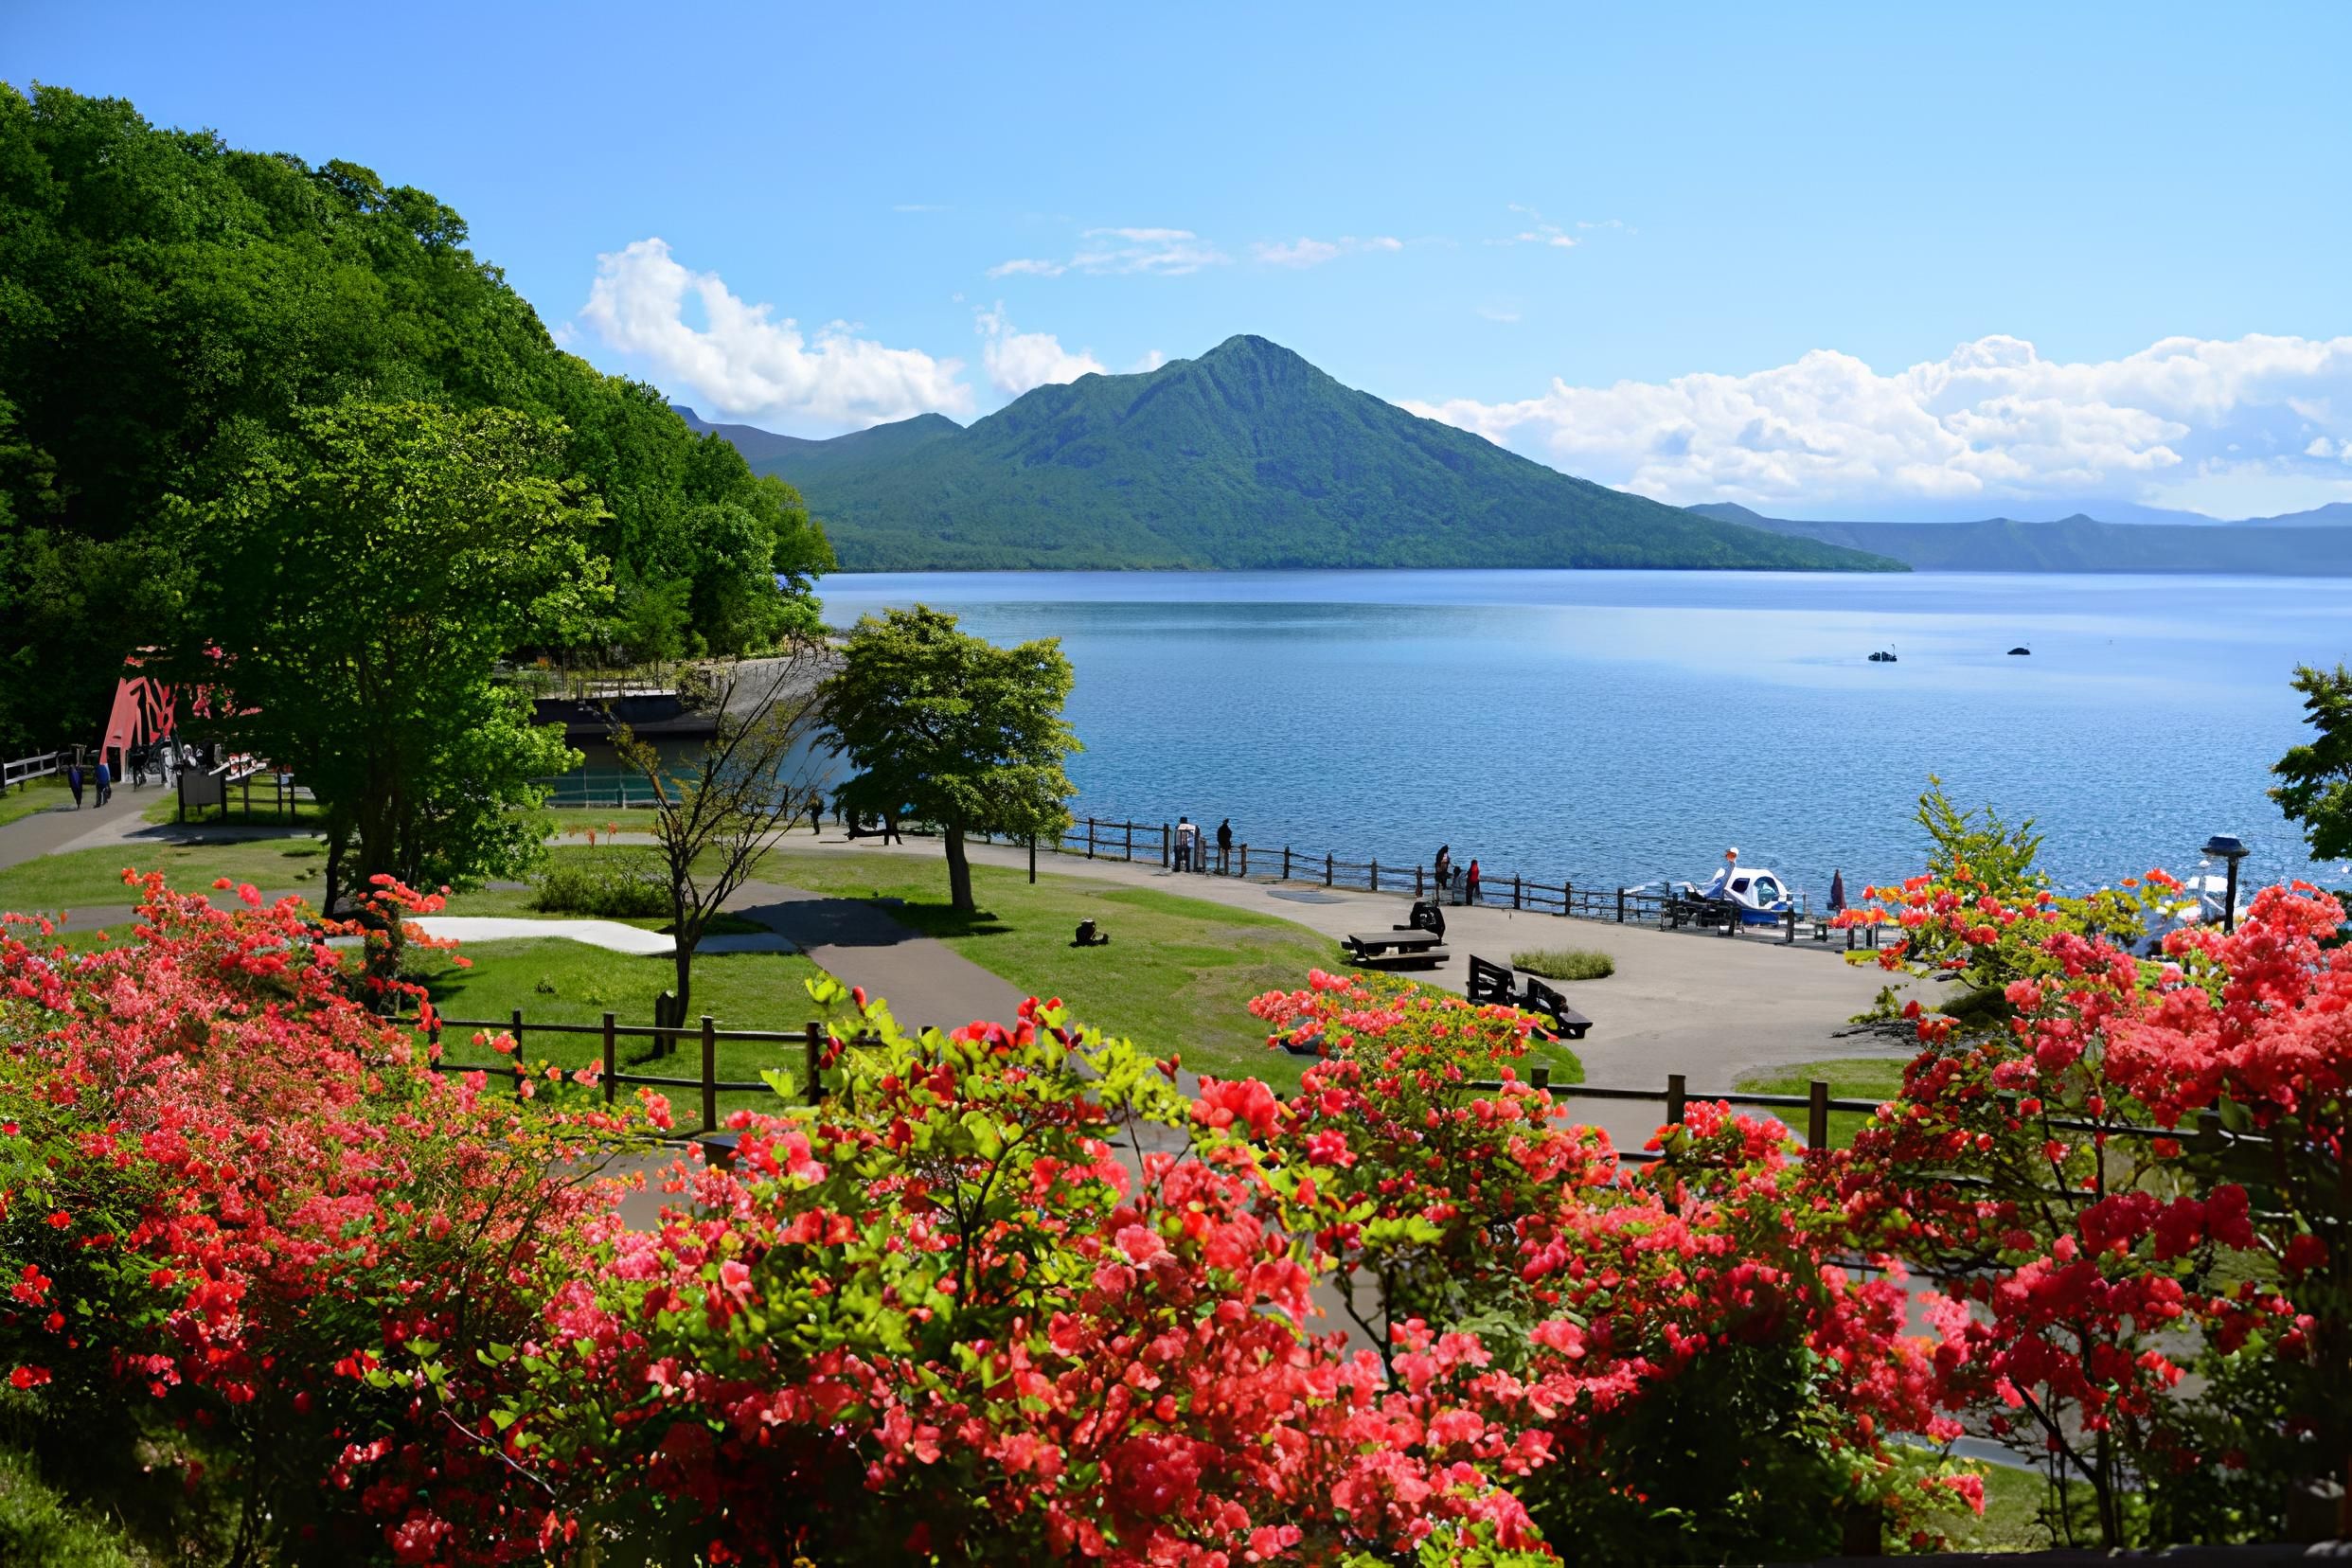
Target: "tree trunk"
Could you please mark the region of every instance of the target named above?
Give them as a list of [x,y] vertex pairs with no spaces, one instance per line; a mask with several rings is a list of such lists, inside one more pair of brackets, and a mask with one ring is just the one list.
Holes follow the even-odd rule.
[[952,906],[956,912],[970,914],[976,908],[972,894],[970,865],[967,860],[963,828],[959,825],[948,824],[942,826],[950,878]]

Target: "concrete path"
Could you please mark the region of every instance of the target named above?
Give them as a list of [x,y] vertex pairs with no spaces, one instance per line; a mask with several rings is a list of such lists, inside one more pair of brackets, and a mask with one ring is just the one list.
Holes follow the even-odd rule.
[[[667,956],[675,953],[675,938],[664,933],[606,919],[428,916],[407,921],[429,935],[471,943],[516,939],[557,938],[570,940],[632,956]],[[706,935],[695,950],[702,954],[796,952],[793,943],[771,932]],[[358,938],[335,938],[330,945],[350,945]]]
[[[1407,973],[1460,992],[1471,954],[1506,963],[1515,950],[1567,946],[1605,951],[1617,965],[1611,979],[1561,985],[1571,1004],[1595,1021],[1592,1033],[1576,1046],[1594,1083],[1663,1084],[1667,1073],[1684,1072],[1693,1088],[1726,1088],[1744,1072],[1828,1056],[1910,1055],[1908,1047],[1874,1035],[1851,1035],[1849,1019],[1868,1008],[1880,987],[1905,977],[1846,963],[1841,954],[1803,942],[1792,949],[1771,943],[1511,911],[1490,906],[1447,908],[1449,963]],[[1336,940],[1350,932],[1385,929],[1405,918],[1410,900],[1400,896],[1164,871],[1159,865],[1042,856],[1039,873],[1093,880],[1114,886],[1143,886],[1288,919],[1333,938],[1330,968],[1345,963]],[[937,864],[943,856],[935,840],[896,846],[803,834],[782,845],[788,852],[904,856]],[[975,844],[970,851],[974,862],[1024,867],[1024,850]],[[1119,909],[1108,904],[1099,918],[1116,935]]]
[[1025,998],[1016,988],[939,942],[905,926],[869,901],[821,895],[757,880],[746,883],[726,902],[725,910],[774,929],[838,980],[887,1000],[896,1020],[910,1031],[935,1025],[950,1029],[978,1020],[1009,1021]]
[[157,797],[152,792],[116,787],[107,807],[95,806],[95,792],[85,788],[83,809],[50,809],[0,827],[0,868],[13,866],[37,858],[82,846],[82,841],[105,842],[104,836],[147,827],[139,813]]

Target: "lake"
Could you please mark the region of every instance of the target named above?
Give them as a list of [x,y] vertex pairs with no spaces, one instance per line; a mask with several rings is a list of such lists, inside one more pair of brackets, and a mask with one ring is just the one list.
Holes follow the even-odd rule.
[[2269,766],[2305,733],[2292,668],[2347,658],[2352,580],[2152,577],[1468,572],[843,574],[821,583],[829,622],[918,601],[958,613],[966,629],[999,642],[1058,635],[1077,672],[1067,716],[1088,749],[1071,762],[1080,817],[1232,820],[1238,840],[1404,865],[1427,862],[1441,843],[1488,875],[1613,884],[1704,878],[1728,845],[1821,900],[1838,868],[1851,889],[1918,870],[1925,843],[1912,814],[1929,773],[1939,775],[1955,801],[2039,819],[2053,877],[2077,889],[2161,865],[2186,873],[2209,834],[2235,831],[2254,846],[2249,878],[2308,874],[2299,836],[2266,796]]

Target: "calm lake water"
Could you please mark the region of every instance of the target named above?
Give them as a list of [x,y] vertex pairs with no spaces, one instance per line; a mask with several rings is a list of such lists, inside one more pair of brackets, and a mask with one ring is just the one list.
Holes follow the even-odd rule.
[[1479,856],[1487,875],[1614,884],[1703,877],[1729,844],[1822,900],[1834,868],[1854,887],[1917,870],[1925,843],[1911,815],[1929,773],[1940,775],[1954,799],[2040,820],[2053,875],[2082,887],[2164,864],[2185,873],[2210,833],[2236,832],[2254,847],[2249,877],[2307,874],[2300,839],[2266,796],[2269,765],[2303,732],[2292,668],[2352,658],[2352,580],[2160,577],[1876,576],[1528,571],[840,575],[821,584],[829,621],[918,601],[958,613],[966,629],[1000,642],[1058,635],[1078,674],[1068,716],[1088,749],[1071,762],[1080,817],[1232,820],[1238,839],[1408,866],[1450,843],[1458,864]]

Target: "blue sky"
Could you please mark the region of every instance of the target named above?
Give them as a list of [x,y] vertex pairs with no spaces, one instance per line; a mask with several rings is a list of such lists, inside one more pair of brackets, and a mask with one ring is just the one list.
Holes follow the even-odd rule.
[[968,419],[1039,381],[1196,354],[1239,330],[1271,336],[1349,383],[1579,473],[1681,502],[1728,498],[1789,515],[2032,515],[2090,496],[2239,515],[2352,498],[2352,118],[2342,107],[2352,7],[1880,6],[967,8],[42,6],[9,0],[0,15],[0,77],[129,98],[158,123],[215,129],[237,145],[357,161],[441,196],[570,347],[717,416],[813,435],[936,408]]

